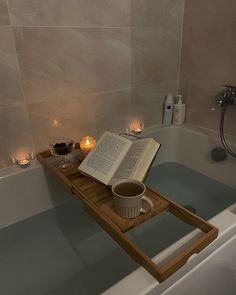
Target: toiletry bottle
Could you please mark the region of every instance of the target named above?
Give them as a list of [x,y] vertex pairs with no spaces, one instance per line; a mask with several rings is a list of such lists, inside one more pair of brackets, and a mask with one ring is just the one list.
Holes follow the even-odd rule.
[[172,124],[173,110],[174,102],[174,98],[173,94],[168,94],[165,101],[164,105],[163,114],[163,124],[166,125],[170,125]]
[[173,124],[178,125],[180,125],[184,123],[185,119],[185,114],[186,108],[185,104],[182,103],[182,95],[177,95],[178,102],[175,105],[174,103],[173,114]]

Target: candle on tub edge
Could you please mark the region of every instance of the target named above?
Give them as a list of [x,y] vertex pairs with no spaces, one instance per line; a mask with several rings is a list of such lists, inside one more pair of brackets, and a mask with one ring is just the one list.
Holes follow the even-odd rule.
[[17,162],[20,167],[25,168],[29,166],[30,162],[30,160],[28,159],[21,159],[23,160],[18,160]]
[[84,155],[87,155],[96,145],[96,140],[91,136],[84,136],[80,141],[80,148]]
[[136,134],[140,133],[142,132],[144,128],[144,124],[143,121],[134,121],[129,127],[129,132]]
[[26,168],[27,167],[31,164],[31,160],[33,159],[33,152],[31,152],[24,154],[21,152],[18,153],[14,155],[12,155],[12,161],[15,165],[16,164],[22,168]]

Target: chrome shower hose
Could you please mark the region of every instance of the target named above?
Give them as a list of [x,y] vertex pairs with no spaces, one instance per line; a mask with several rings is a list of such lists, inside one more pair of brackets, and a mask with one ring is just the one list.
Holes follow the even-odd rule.
[[226,109],[226,104],[225,104],[221,106],[221,110],[220,125],[220,137],[223,145],[225,149],[232,157],[236,158],[236,153],[235,153],[231,150],[226,142],[224,135],[224,120]]

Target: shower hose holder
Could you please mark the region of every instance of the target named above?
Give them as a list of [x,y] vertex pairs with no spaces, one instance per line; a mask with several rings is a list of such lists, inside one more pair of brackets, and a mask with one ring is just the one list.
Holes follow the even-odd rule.
[[230,85],[221,85],[227,88],[223,90],[218,93],[215,98],[217,105],[221,107],[221,106],[235,104],[236,106],[236,86]]
[[222,144],[225,149],[232,157],[236,159],[236,154],[228,145],[225,139],[224,132],[224,119],[227,105],[236,105],[236,86],[230,85],[221,85],[226,87],[227,88],[223,90],[218,93],[215,98],[217,105],[221,108],[220,125],[220,136]]

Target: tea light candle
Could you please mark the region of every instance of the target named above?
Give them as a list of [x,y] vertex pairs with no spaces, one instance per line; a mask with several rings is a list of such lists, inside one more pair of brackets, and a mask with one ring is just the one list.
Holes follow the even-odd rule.
[[30,162],[30,160],[28,159],[21,159],[23,160],[18,160],[17,163],[20,167],[25,168],[29,166]]
[[80,148],[82,152],[86,155],[96,146],[96,141],[93,137],[89,136],[86,136],[82,138],[80,142]]
[[141,133],[142,131],[142,130],[138,125],[137,127],[133,127],[132,132],[137,133]]
[[128,127],[130,133],[138,134],[142,132],[144,128],[144,123],[141,121],[136,121],[132,123],[129,127],[129,129]]
[[25,168],[29,166],[31,162],[32,159],[33,161],[34,156],[33,152],[25,153],[20,152],[18,153],[17,154],[12,156],[12,161],[15,165],[16,164],[22,168]]

